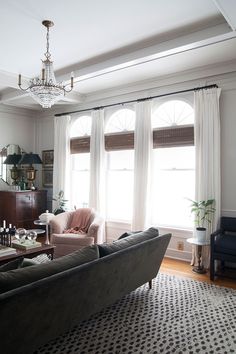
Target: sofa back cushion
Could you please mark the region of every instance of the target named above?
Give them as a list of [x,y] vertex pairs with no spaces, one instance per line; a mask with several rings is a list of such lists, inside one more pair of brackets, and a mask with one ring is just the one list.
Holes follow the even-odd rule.
[[0,293],[2,293],[28,284],[66,270],[94,260],[99,258],[99,254],[97,246],[93,245],[82,249],[68,255],[59,258],[52,261],[48,263],[40,264],[32,266],[9,271],[0,273]]
[[152,227],[148,229],[148,230],[132,234],[129,236],[124,237],[121,239],[119,239],[110,244],[106,244],[98,245],[100,257],[106,256],[120,250],[127,248],[131,246],[155,237],[159,235],[159,232],[157,228]]

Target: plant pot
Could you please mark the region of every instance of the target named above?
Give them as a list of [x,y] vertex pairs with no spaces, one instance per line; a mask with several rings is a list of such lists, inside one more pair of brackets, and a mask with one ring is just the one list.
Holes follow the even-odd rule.
[[203,242],[206,242],[206,228],[202,227],[196,227],[195,232],[195,234],[197,241],[205,243]]

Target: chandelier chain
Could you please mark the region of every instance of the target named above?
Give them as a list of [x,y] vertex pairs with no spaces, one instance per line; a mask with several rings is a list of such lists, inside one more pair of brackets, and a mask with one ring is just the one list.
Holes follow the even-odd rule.
[[46,51],[45,55],[48,60],[50,60],[51,55],[49,51],[49,27],[47,27],[46,41],[47,41],[46,47]]

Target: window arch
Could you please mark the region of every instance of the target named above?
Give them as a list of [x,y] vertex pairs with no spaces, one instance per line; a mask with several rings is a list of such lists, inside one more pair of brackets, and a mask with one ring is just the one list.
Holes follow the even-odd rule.
[[152,116],[152,124],[153,128],[170,127],[180,126],[185,125],[192,125],[194,122],[194,113],[193,109],[190,104],[182,100],[170,100],[161,104],[154,112]]
[[135,125],[135,115],[134,111],[130,109],[124,108],[125,109],[120,109],[111,115],[106,125],[105,132],[105,133],[126,132],[130,131],[134,131]]
[[71,138],[80,137],[90,136],[91,134],[91,127],[92,123],[91,116],[79,116],[72,125],[71,127],[70,134],[71,132],[70,136]]

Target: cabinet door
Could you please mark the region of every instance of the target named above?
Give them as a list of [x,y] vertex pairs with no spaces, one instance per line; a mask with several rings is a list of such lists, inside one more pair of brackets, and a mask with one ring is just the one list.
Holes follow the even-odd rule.
[[46,195],[46,191],[38,191],[32,193],[32,215],[34,220],[38,219],[40,214],[44,213],[46,209],[46,202],[47,204]]
[[17,193],[16,198],[16,213],[17,217],[16,218],[18,222],[23,222],[26,220],[32,220],[32,198],[31,193]]

